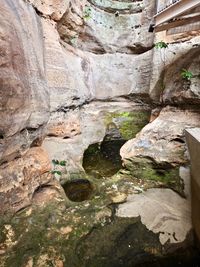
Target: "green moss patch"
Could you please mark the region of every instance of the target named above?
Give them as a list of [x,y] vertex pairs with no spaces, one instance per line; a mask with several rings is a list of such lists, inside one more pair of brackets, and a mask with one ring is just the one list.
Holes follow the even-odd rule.
[[150,115],[149,111],[140,110],[140,111],[123,112],[119,112],[107,113],[105,117],[105,123],[108,128],[109,126],[109,125],[114,123],[118,129],[121,135],[122,139],[127,140],[134,138],[139,131],[149,122]]
[[126,160],[125,165],[126,163],[126,169],[128,170],[129,174],[135,178],[146,181],[155,181],[157,185],[162,186],[173,189],[175,191],[176,191],[182,195],[184,195],[184,185],[182,180],[179,175],[179,167],[174,167],[167,163],[162,163],[158,164],[149,159],[143,158],[133,158],[129,160]]

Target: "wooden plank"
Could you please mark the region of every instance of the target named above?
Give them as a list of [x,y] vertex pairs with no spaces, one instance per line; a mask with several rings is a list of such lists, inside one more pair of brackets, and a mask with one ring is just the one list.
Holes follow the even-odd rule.
[[200,15],[197,15],[197,16],[185,18],[184,19],[180,19],[170,22],[167,23],[159,26],[155,27],[155,32],[158,32],[168,30],[172,28],[173,28],[186,25],[188,24],[195,23],[200,21]]
[[154,16],[155,22],[155,27],[159,26],[159,25],[167,22],[172,19],[177,17],[185,13],[199,5],[200,5],[200,0],[182,0],[178,2],[176,2],[173,4],[172,4],[165,9],[160,12]]
[[167,30],[166,34],[169,35],[182,33],[194,31],[199,31],[200,29],[200,22],[195,22],[197,23],[192,23],[187,25],[174,28]]

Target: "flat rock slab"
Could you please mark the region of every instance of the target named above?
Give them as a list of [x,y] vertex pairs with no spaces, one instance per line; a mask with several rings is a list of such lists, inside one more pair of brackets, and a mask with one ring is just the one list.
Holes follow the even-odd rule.
[[192,228],[191,219],[191,213],[190,200],[182,198],[178,194],[173,191],[169,189],[150,189],[145,192],[140,194],[133,194],[128,196],[126,203],[119,205],[116,215],[119,217],[136,217],[140,216],[143,224],[151,231],[155,233],[159,233],[159,238],[162,245],[165,245],[167,242],[173,244],[177,243],[181,243],[185,241],[188,234]]

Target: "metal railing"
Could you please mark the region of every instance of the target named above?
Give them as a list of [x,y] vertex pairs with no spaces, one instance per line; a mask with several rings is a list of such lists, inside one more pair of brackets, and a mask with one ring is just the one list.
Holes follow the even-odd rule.
[[155,26],[157,26],[170,20],[176,18],[189,11],[200,5],[200,0],[173,0],[166,2],[170,4],[166,5],[165,6],[165,7],[158,11],[156,15],[154,16],[155,20]]
[[166,2],[164,6],[162,4],[162,7],[159,7],[159,4],[158,7],[157,14],[161,12],[170,7],[178,2],[181,2],[183,0],[170,0],[166,1]]

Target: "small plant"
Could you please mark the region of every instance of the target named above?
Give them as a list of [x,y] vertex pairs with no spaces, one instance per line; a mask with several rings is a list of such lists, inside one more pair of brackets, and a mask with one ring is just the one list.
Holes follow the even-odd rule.
[[163,49],[164,47],[164,49],[168,48],[168,44],[163,41],[162,41],[155,43],[154,46],[156,49]]
[[182,69],[181,72],[181,76],[183,79],[190,80],[194,77],[193,73],[185,69]]
[[71,46],[72,45],[76,46],[77,44],[78,39],[78,35],[75,36],[70,39]]
[[56,174],[60,176],[62,175],[62,173],[59,169],[59,166],[63,167],[66,166],[66,161],[59,161],[55,159],[52,160],[53,166],[54,166],[52,171],[51,172],[52,174]]
[[88,6],[86,6],[83,11],[83,16],[84,20],[85,20],[91,19],[92,15],[91,17],[92,14],[91,13],[92,11],[90,7]]

